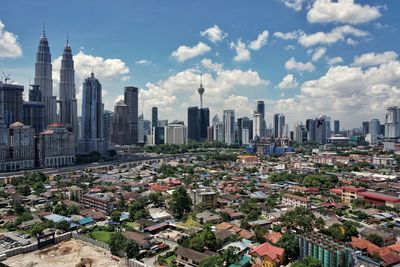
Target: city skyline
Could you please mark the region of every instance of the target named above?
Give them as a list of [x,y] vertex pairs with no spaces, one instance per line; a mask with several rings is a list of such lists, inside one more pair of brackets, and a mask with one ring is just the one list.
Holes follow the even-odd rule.
[[[23,0],[25,8],[18,20],[10,16],[20,5],[7,0],[5,4],[10,13],[1,15],[0,35],[7,46],[0,55],[0,66],[14,80],[25,87],[25,99],[27,100],[28,80],[34,78],[34,62],[38,41],[42,32],[42,21],[46,22],[46,33],[52,55],[53,73],[53,95],[59,96],[59,82],[62,52],[69,32],[71,48],[74,54],[78,108],[80,114],[83,79],[89,76],[92,68],[103,85],[103,97],[106,110],[113,110],[115,103],[123,97],[124,87],[131,85],[139,87],[139,113],[144,113],[146,119],[150,119],[151,107],[158,106],[160,119],[186,120],[186,111],[188,106],[199,106],[198,86],[200,74],[203,73],[204,105],[210,108],[210,116],[221,115],[223,110],[234,108],[236,117],[252,116],[258,100],[265,100],[266,124],[270,126],[274,113],[284,113],[290,127],[296,122],[324,115],[341,122],[341,127],[348,128],[358,127],[362,121],[377,118],[384,122],[385,107],[398,105],[400,81],[397,43],[399,22],[394,18],[400,4],[392,1],[316,1],[277,1],[257,2],[252,6],[238,2],[217,20],[213,8],[223,6],[226,2],[177,6],[178,0],[171,4],[133,3],[122,2],[123,8],[117,10],[100,1],[98,5],[99,17],[109,11],[110,17],[85,28],[80,25],[89,25],[87,17],[79,16],[88,4],[80,2],[76,20],[60,20],[53,13],[38,17],[32,11],[40,9],[52,11],[58,6],[46,1],[33,4]],[[134,19],[123,16],[131,9],[144,11]],[[180,14],[179,18],[162,25],[169,16]],[[158,16],[156,20],[149,20],[145,17],[153,12]],[[279,21],[279,16],[289,17],[283,26]],[[99,39],[103,28],[109,37]],[[339,17],[338,10],[345,7],[346,12]],[[166,31],[166,27],[177,27],[175,31]],[[68,11],[74,4],[65,7]],[[242,13],[240,8],[248,8]],[[241,20],[247,22],[240,25]]]

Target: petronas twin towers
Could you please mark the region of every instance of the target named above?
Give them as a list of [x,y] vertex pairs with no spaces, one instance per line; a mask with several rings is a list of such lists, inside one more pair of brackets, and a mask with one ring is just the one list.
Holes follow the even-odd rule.
[[76,140],[78,136],[77,105],[75,83],[75,75],[73,58],[71,48],[68,40],[67,40],[62,57],[60,73],[59,94],[59,117],[57,114],[57,100],[53,93],[52,65],[51,60],[51,55],[47,37],[45,31],[43,31],[36,56],[34,84],[39,86],[42,96],[42,101],[45,105],[45,126],[57,122],[58,122],[71,129],[74,133]]

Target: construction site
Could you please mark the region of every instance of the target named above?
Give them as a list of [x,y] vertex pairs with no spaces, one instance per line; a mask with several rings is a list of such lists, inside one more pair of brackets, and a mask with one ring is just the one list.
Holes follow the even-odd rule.
[[11,267],[52,267],[56,266],[75,267],[98,267],[125,266],[124,260],[113,257],[109,251],[75,239],[70,239],[72,240],[65,241],[53,246],[32,252],[15,256],[7,259],[1,263]]

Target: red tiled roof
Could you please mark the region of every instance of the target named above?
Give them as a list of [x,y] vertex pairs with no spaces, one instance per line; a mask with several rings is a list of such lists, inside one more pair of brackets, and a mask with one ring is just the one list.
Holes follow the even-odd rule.
[[400,202],[400,198],[383,194],[374,192],[361,192],[357,194],[360,196],[361,196],[372,199],[382,201],[389,202],[393,202],[397,203]]
[[268,241],[272,243],[275,243],[279,241],[279,240],[282,236],[283,235],[279,232],[275,232],[273,231],[270,233],[268,233],[264,235],[264,238]]
[[252,251],[249,253],[253,254],[255,253],[262,257],[267,256],[272,260],[278,260],[282,257],[284,253],[284,249],[279,247],[276,247],[267,242],[265,242],[257,247]]
[[395,244],[388,246],[388,248],[398,253],[400,253],[400,243],[395,243]]
[[310,202],[311,200],[307,198],[292,194],[288,193],[285,193],[284,196],[289,198],[294,199],[305,202]]
[[342,186],[344,187],[340,187],[343,191],[347,191],[354,192],[356,193],[365,191],[365,188],[360,188],[348,186]]

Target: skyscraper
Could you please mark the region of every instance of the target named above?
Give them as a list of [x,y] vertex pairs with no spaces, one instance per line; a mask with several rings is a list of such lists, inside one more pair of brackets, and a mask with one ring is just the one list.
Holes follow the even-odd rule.
[[31,85],[32,88],[29,92],[29,101],[23,102],[23,124],[32,126],[35,130],[35,134],[37,135],[43,131],[45,127],[45,105],[42,101],[41,93],[39,89],[39,85]]
[[103,115],[103,136],[107,141],[111,141],[111,134],[112,124],[113,112],[108,110],[104,110]]
[[282,113],[280,114],[274,114],[273,123],[274,123],[273,128],[274,126],[274,137],[277,138],[282,138],[285,134],[285,117]]
[[400,136],[400,108],[396,107],[397,106],[387,107],[387,110],[385,124],[385,139],[397,142],[399,140]]
[[152,115],[151,128],[153,129],[154,127],[158,127],[158,108],[156,107],[152,107]]
[[205,91],[204,87],[203,89],[202,80],[202,75],[201,78],[200,87],[198,88],[198,92],[200,96],[200,109],[204,108],[203,107],[203,95]]
[[260,113],[259,112],[255,112],[253,116],[253,130],[254,136],[261,137],[261,131],[262,117]]
[[339,134],[340,130],[340,121],[338,120],[334,120],[334,134]]
[[129,126],[129,136],[128,143],[131,144],[136,144],[138,141],[138,88],[136,87],[128,86],[130,87],[125,87],[124,98],[125,103],[127,106],[127,115]]
[[191,141],[200,141],[200,112],[197,106],[195,107],[189,107],[188,110],[188,115],[187,120],[188,124],[188,139]]
[[53,92],[52,67],[50,50],[47,37],[44,30],[43,31],[36,56],[34,84],[39,85],[42,95],[42,100],[45,104],[45,125],[51,124],[57,120],[57,101],[55,96],[53,96]]
[[264,101],[260,100],[258,101],[257,102],[257,113],[259,113],[261,117],[260,120],[260,133],[259,137],[264,137],[266,133],[266,129],[265,112],[265,106]]
[[60,108],[60,122],[68,128],[74,133],[75,140],[77,140],[78,136],[77,106],[76,92],[75,85],[75,78],[74,63],[71,48],[69,44],[69,40],[67,39],[64,49],[61,61],[60,78],[59,88]]
[[230,109],[231,110],[224,110],[223,113],[224,133],[224,139],[226,144],[234,144],[235,142],[235,114],[234,110]]
[[326,116],[320,116],[319,118],[315,119],[315,142],[319,144],[326,144],[328,136],[327,135],[328,121],[326,120]]
[[116,144],[121,145],[126,145],[130,144],[131,138],[132,137],[128,134],[130,129],[130,122],[128,118],[128,105],[122,100],[120,100],[115,106],[112,122],[112,128],[111,141]]
[[80,154],[87,154],[92,152],[97,151],[101,153],[106,153],[108,149],[108,144],[103,135],[103,113],[104,107],[102,101],[102,87],[99,81],[95,77],[93,71],[90,77],[85,79],[83,86],[82,111],[82,118],[81,127],[82,131],[78,146],[78,150]]
[[24,87],[19,85],[9,84],[0,82],[0,113],[3,119],[6,126],[7,127],[13,123],[17,121],[21,122],[23,118],[23,95]]

